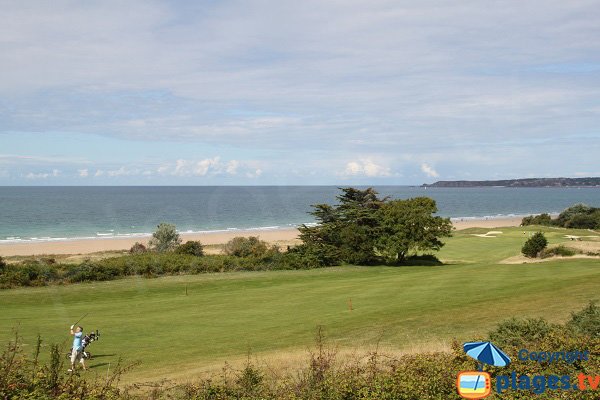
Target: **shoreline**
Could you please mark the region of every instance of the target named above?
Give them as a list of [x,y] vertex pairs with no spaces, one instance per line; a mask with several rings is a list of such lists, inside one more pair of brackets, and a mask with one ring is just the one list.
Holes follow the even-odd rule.
[[[102,252],[129,250],[134,243],[140,242],[146,245],[151,236],[147,236],[108,238],[73,239],[48,241],[0,243],[0,256],[66,255],[79,254],[88,254]],[[203,245],[221,245],[237,236],[257,236],[261,239],[275,245],[284,246],[299,244],[297,228],[278,228],[276,229],[246,229],[193,233],[180,233],[182,241],[195,240],[201,241]],[[456,230],[476,227],[483,228],[513,227],[520,225],[523,216],[513,216],[509,217],[469,218],[453,218],[452,222]]]

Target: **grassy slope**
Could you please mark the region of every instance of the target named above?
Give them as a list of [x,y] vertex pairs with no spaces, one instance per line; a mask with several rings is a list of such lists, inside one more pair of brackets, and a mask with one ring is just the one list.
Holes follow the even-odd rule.
[[[303,350],[311,344],[316,325],[324,325],[327,336],[341,347],[371,346],[379,337],[386,347],[408,350],[416,345],[454,338],[465,341],[484,334],[498,321],[511,316],[542,316],[556,321],[568,318],[569,312],[580,307],[600,293],[600,266],[598,260],[577,259],[525,265],[497,265],[498,260],[517,254],[524,239],[523,228],[504,228],[498,238],[480,238],[470,235],[488,230],[469,230],[456,233],[441,253],[442,258],[455,261],[441,267],[345,267],[306,271],[253,272],[159,278],[152,280],[136,278],[110,282],[40,288],[25,288],[0,292],[0,341],[4,342],[17,324],[30,350],[36,334],[41,333],[47,342],[59,342],[68,347],[67,326],[87,311],[91,313],[83,322],[84,328],[101,328],[102,340],[90,346],[89,350],[100,356],[91,363],[100,372],[121,355],[128,360],[142,360],[142,364],[128,379],[152,379],[164,376],[174,377],[187,375],[190,371],[219,366],[226,360],[242,359],[248,351],[258,356],[275,352]],[[565,230],[548,229],[551,243],[564,241]],[[351,296],[354,310],[349,312],[347,302]],[[568,233],[587,235],[586,231]]]

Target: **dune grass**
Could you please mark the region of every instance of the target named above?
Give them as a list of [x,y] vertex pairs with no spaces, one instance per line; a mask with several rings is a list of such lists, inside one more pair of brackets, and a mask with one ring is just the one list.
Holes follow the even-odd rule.
[[600,293],[600,260],[582,259],[551,261],[541,264],[498,264],[502,259],[518,254],[528,232],[543,229],[551,243],[565,242],[564,234],[585,235],[590,232],[548,228],[495,228],[503,233],[494,238],[475,237],[472,233],[486,233],[489,229],[457,231],[439,255],[448,264],[434,267],[360,267],[348,266],[315,270],[230,273],[145,279],[140,277],[107,282],[36,288],[23,288],[0,291],[0,343],[6,341],[16,326],[30,349],[39,333],[47,344],[53,342],[70,347],[68,328],[80,315],[90,312],[82,324],[86,330],[101,329],[101,340],[88,348],[97,357],[89,363],[97,373],[103,371],[121,356],[128,361],[140,360],[142,364],[125,377],[128,381],[191,377],[195,372],[218,369],[226,361],[244,360],[249,352],[259,358],[263,355],[297,354],[312,344],[316,325],[323,325],[329,340],[343,349],[367,348],[379,341],[382,346],[399,351],[425,347],[454,339],[465,341],[484,335],[499,321],[512,316],[542,316],[552,321],[562,321]]

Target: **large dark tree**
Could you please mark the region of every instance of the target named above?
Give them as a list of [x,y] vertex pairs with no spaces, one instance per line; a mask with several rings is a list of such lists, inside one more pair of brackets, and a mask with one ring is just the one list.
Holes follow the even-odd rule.
[[434,199],[423,197],[418,197],[405,200],[395,200],[387,202],[378,212],[378,219],[380,223],[380,229],[376,244],[378,252],[389,262],[402,262],[408,255],[431,250],[439,250],[444,244],[439,238],[451,236],[452,226],[450,219],[432,215],[438,211]]
[[352,188],[341,188],[342,193],[337,198],[339,203],[334,206],[323,204],[314,205],[312,214],[318,223],[314,226],[301,226],[300,237],[304,244],[295,250],[315,258],[327,265],[340,263],[367,264],[383,261],[391,262],[401,261],[411,252],[439,249],[443,244],[438,238],[451,235],[450,220],[432,216],[437,211],[434,200],[426,198],[390,201],[387,197],[381,199],[373,188],[363,190]]

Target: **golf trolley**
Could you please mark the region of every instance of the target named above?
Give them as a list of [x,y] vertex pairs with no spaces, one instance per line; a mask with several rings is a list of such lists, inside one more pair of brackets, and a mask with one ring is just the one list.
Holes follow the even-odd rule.
[[[82,357],[84,360],[91,359],[92,357],[91,353],[88,351],[86,351],[87,346],[92,342],[99,340],[100,335],[98,329],[94,332],[88,333],[88,334],[82,337]],[[71,358],[71,353],[73,349],[71,347],[71,351],[67,354],[67,358]]]

